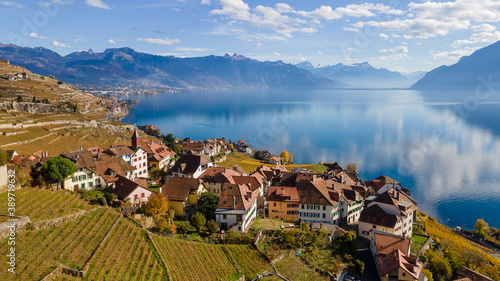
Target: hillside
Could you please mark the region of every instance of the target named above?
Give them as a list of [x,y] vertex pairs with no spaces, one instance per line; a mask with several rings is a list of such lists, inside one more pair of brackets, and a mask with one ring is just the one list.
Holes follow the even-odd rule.
[[129,48],[107,49],[101,53],[96,53],[91,50],[74,53],[64,56],[50,50],[41,47],[31,48],[0,44],[0,58],[8,60],[43,75],[51,74],[65,81],[81,86],[87,86],[149,88],[158,88],[165,90],[176,88],[187,89],[216,88],[329,88],[337,86],[334,81],[316,76],[308,71],[280,61],[274,62],[263,62],[237,55],[213,56],[189,58],[179,58],[171,56],[160,56],[137,52]]
[[[56,155],[70,151],[77,150],[82,146],[86,148],[94,146],[100,146],[105,149],[114,143],[128,141],[133,126],[109,121],[120,117],[128,113],[128,105],[115,99],[97,97],[79,90],[74,86],[59,80],[33,73],[25,68],[11,64],[5,61],[0,61],[0,77],[17,76],[11,79],[0,78],[0,142],[0,148],[4,150],[15,149],[19,154],[27,156],[42,149],[52,155]],[[25,76],[19,75],[25,72]],[[43,142],[43,147],[39,145]]]
[[341,63],[335,65],[319,66],[314,66],[310,63],[306,61],[298,64],[296,66],[307,70],[314,74],[339,81],[348,87],[361,88],[404,88],[409,87],[416,81],[408,78],[397,72],[394,72],[384,68],[377,69],[373,67],[367,62],[357,63],[350,65],[345,65]]
[[477,87],[483,87],[483,90],[496,85],[496,84],[488,85],[487,81],[494,83],[500,79],[500,58],[498,55],[500,51],[500,41],[491,45],[476,51],[469,56],[462,57],[457,63],[450,66],[441,66],[429,72],[421,79],[410,88],[416,90],[441,90],[475,91]]

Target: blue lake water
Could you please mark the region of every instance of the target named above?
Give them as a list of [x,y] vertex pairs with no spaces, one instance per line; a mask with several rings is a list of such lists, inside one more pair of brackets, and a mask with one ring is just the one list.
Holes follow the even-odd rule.
[[471,93],[424,93],[406,90],[298,90],[294,91],[276,90],[226,90],[166,94],[132,97],[141,101],[122,122],[133,124],[154,124],[164,133],[170,133],[179,138],[203,139],[221,137],[233,140],[246,139],[255,149],[266,149],[277,155],[285,149],[293,154],[295,163],[338,162],[345,167],[350,162],[356,162],[362,179],[369,180],[383,174],[395,178],[412,191],[412,195],[418,202],[419,208],[443,223],[472,228],[477,218],[483,218],[492,226],[500,227],[500,99],[494,95],[475,95]]

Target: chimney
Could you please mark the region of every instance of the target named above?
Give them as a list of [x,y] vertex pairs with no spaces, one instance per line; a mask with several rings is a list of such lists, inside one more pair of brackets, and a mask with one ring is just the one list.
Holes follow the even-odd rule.
[[97,157],[97,159],[100,159],[101,158],[101,154],[100,150],[98,150]]
[[399,189],[396,189],[396,200],[398,200],[399,202],[400,198],[400,193]]
[[161,185],[158,189],[158,193],[161,194],[162,192],[162,187]]
[[45,151],[45,157],[48,157],[48,151]]
[[236,203],[235,205],[236,199],[234,195],[233,197],[233,209],[235,209],[235,207]]

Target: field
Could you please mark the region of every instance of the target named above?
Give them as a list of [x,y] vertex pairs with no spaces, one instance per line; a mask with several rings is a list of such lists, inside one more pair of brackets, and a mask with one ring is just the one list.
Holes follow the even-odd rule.
[[240,267],[244,274],[246,279],[249,280],[256,278],[257,274],[261,274],[266,271],[269,272],[274,272],[274,270],[270,263],[256,250],[249,245],[227,245],[227,248],[235,259],[237,263]]
[[166,271],[158,255],[155,251],[144,230],[128,219],[121,219],[116,226],[111,232],[104,245],[102,245],[97,254],[92,257],[89,269],[86,275],[82,280],[168,280]]
[[[218,163],[223,166],[230,167],[237,165],[241,166],[243,169],[249,173],[253,171],[262,165],[265,165],[270,167],[274,167],[276,165],[267,164],[262,161],[249,157],[239,152],[235,152],[227,156],[226,161]],[[284,166],[290,171],[295,168],[300,167],[313,170],[319,173],[323,173],[327,171],[327,167],[323,165],[317,164],[289,164]]]
[[281,260],[275,264],[276,268],[280,274],[292,279],[294,281],[328,281],[330,278],[321,276],[316,272],[312,269],[306,266],[300,258],[291,255]]
[[[102,208],[76,220],[58,227],[35,231],[25,231],[17,234],[15,247],[16,249],[16,273],[13,280],[38,280],[42,278],[56,267],[60,263],[76,269],[81,269],[89,258],[111,226],[114,221],[119,217],[118,213],[111,209]],[[7,270],[7,256],[9,247],[7,244],[7,239],[3,239],[0,245],[0,251],[2,258],[0,264],[0,280],[10,280],[10,274]]]
[[203,243],[165,237],[155,235],[154,239],[167,263],[174,281],[184,280],[188,281],[195,280],[201,281],[216,280],[236,280],[241,276],[225,251],[222,245],[214,245]]
[[[15,212],[16,216],[29,216],[31,221],[34,222],[46,220],[67,215],[78,212],[78,211],[91,209],[96,207],[89,204],[84,200],[80,199],[80,195],[66,191],[53,191],[45,189],[31,188],[27,187],[15,191],[16,205]],[[7,202],[7,192],[0,193],[0,202]],[[0,216],[0,223],[8,218],[4,216]],[[7,209],[5,207],[0,213],[1,214],[6,214]]]
[[428,239],[428,237],[426,236],[415,234],[413,234],[412,237],[411,250],[412,252],[416,252],[420,250],[420,249]]

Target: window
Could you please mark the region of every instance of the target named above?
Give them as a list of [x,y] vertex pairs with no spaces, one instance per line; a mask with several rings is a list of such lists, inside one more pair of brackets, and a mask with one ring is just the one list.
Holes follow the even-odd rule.
[[323,206],[323,210],[326,210],[326,206]]
[[276,201],[275,203],[274,201],[273,206],[276,207],[277,205]]
[[224,220],[227,219],[227,215],[224,214],[223,217]]
[[302,204],[301,207],[301,209],[304,209],[304,204]]
[[373,228],[374,229],[378,228],[377,227],[374,223]]
[[85,183],[82,183],[81,186],[82,189],[85,189]]
[[88,175],[83,175],[82,178],[84,180],[86,180],[87,176]]
[[324,218],[326,218],[326,214],[324,212],[322,216]]
[[89,177],[87,178],[92,179],[93,178],[92,173],[90,173],[86,175]]
[[89,182],[88,185],[89,187],[93,187],[93,182]]
[[141,193],[141,198],[144,198],[145,197],[145,193]]
[[138,194],[135,194],[134,196],[134,200],[137,200],[138,198]]

